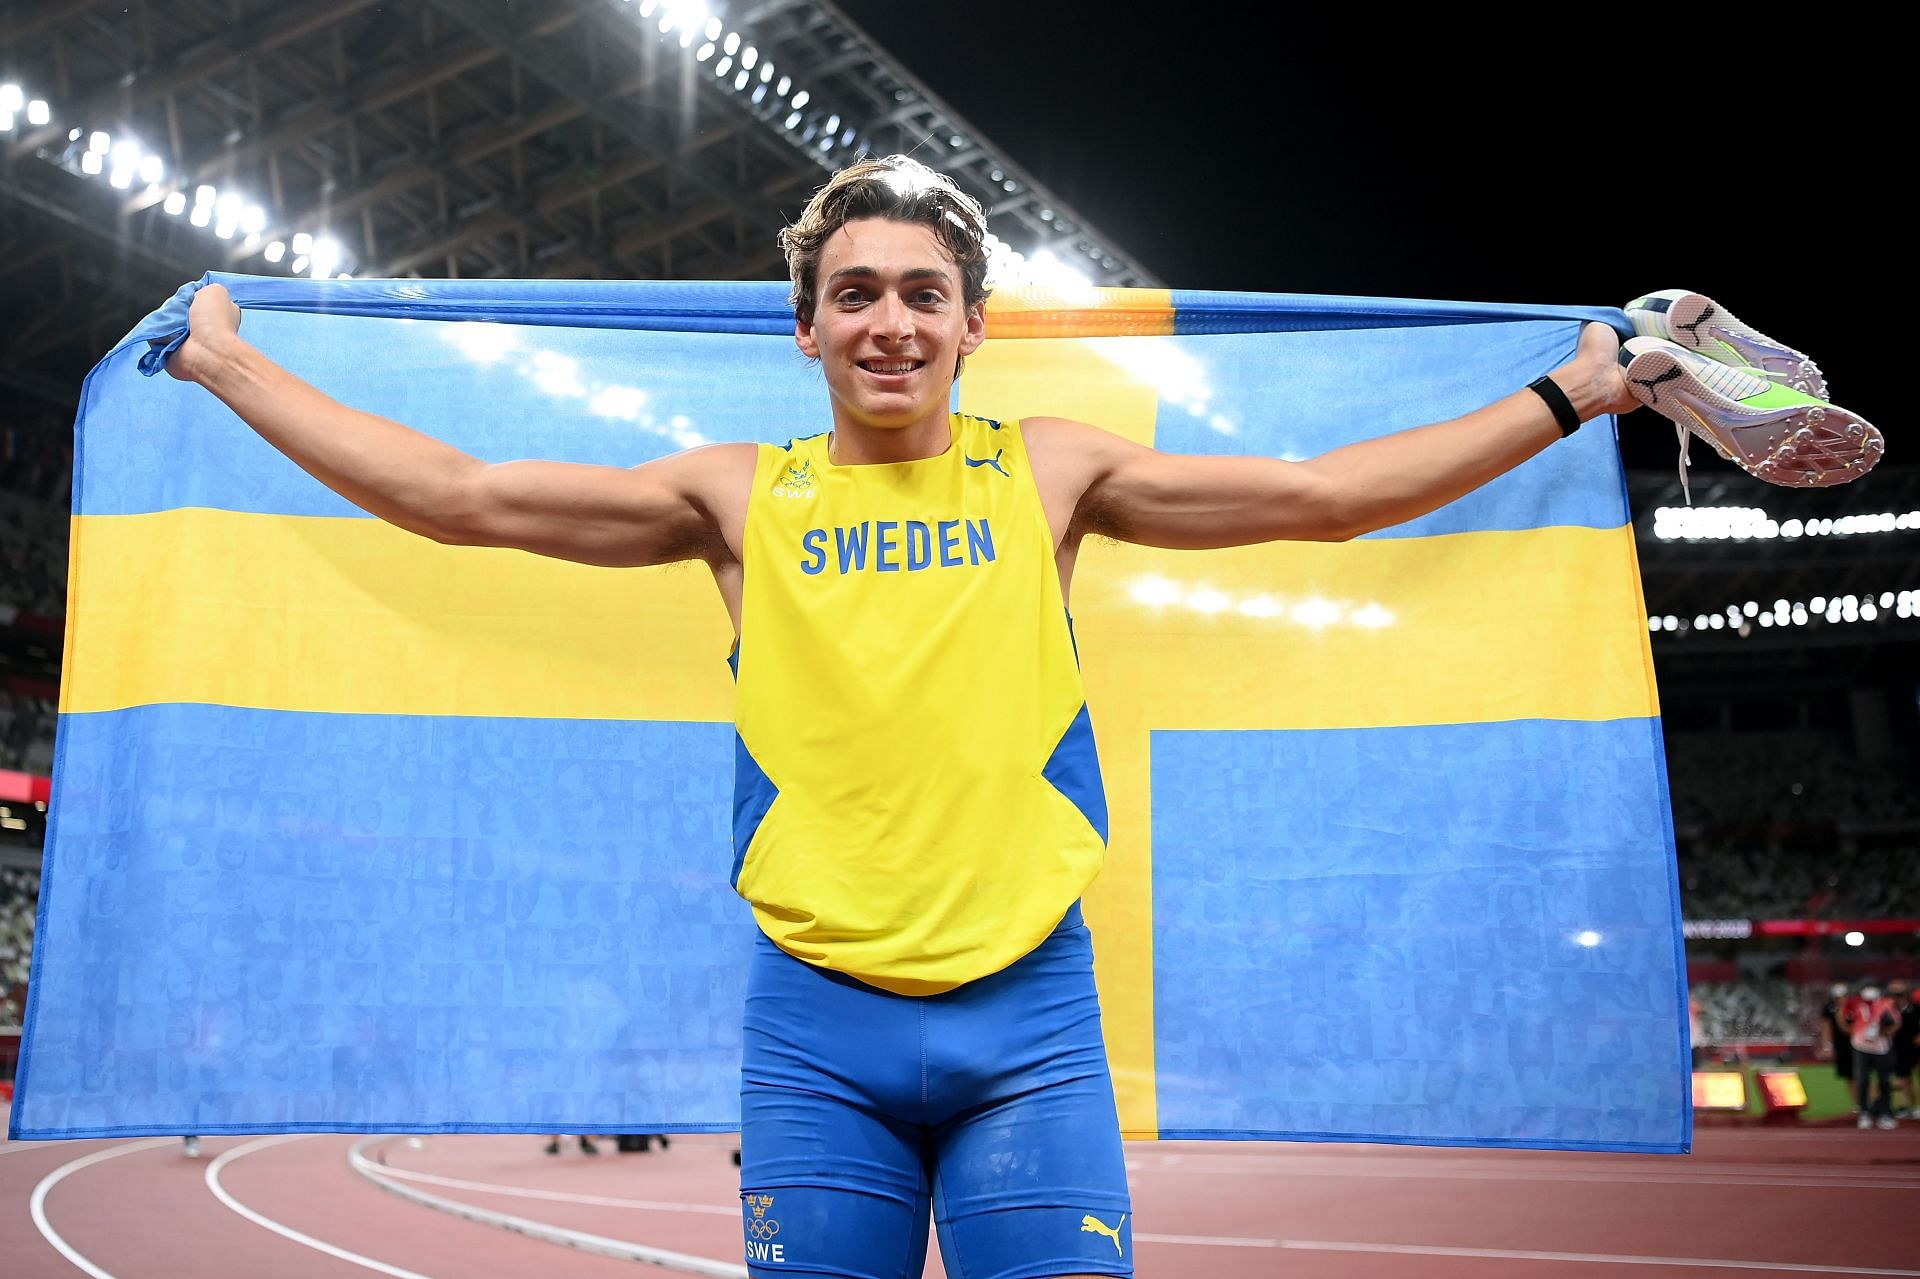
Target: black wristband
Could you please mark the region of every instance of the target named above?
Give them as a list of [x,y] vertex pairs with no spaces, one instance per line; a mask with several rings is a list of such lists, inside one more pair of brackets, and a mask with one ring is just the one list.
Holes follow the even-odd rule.
[[1563,437],[1570,435],[1581,426],[1581,419],[1567,396],[1549,376],[1543,376],[1528,385],[1527,389],[1539,395],[1551,409]]

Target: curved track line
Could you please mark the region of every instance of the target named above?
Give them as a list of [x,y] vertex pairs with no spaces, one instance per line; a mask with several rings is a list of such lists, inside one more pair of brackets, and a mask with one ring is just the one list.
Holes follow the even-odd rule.
[[271,1136],[250,1142],[224,1152],[208,1165],[205,1175],[207,1187],[223,1205],[255,1224],[309,1248],[397,1279],[430,1279],[419,1273],[363,1256],[302,1233],[263,1215],[239,1202],[219,1182],[219,1173],[228,1164],[247,1154],[312,1135],[301,1133]]
[[1516,1250],[1304,1240],[1278,1240],[1279,1247],[1295,1250],[1536,1261],[1647,1266],[1677,1266],[1775,1272],[1780,1273],[1886,1277],[1890,1279],[1920,1279],[1920,1270],[1704,1258]]
[[157,1137],[139,1140],[97,1151],[64,1164],[46,1176],[36,1186],[30,1199],[30,1213],[36,1227],[49,1244],[68,1261],[94,1279],[115,1279],[110,1273],[97,1266],[77,1251],[51,1226],[45,1211],[45,1201],[52,1188],[70,1175],[98,1163],[127,1154],[171,1143],[178,1139],[173,1137]]
[[748,1279],[748,1271],[742,1266],[573,1230],[507,1214],[494,1212],[422,1191],[389,1178],[388,1171],[364,1157],[365,1148],[390,1138],[376,1135],[357,1142],[349,1151],[348,1161],[354,1171],[381,1188],[406,1199],[480,1223],[506,1229],[537,1239],[623,1260],[631,1260],[713,1279]]
[[379,1175],[405,1181],[488,1193],[503,1196],[586,1205],[737,1217],[740,1210],[707,1204],[644,1200],[523,1188],[497,1183],[479,1182],[396,1168],[383,1164],[378,1164]]
[[1421,1245],[1220,1236],[1199,1236],[1135,1233],[1135,1243],[1275,1249],[1305,1251],[1579,1263],[1685,1267],[1773,1272],[1778,1273],[1885,1277],[1889,1279],[1920,1279],[1920,1270],[1899,1269],[1708,1258],[1537,1251]]

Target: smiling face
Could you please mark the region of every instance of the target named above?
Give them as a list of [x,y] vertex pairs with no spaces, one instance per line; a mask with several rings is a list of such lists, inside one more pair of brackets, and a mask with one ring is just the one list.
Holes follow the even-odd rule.
[[811,320],[796,320],[795,341],[803,353],[820,361],[833,400],[836,428],[841,433],[871,431],[924,433],[935,454],[947,445],[947,402],[960,358],[977,350],[985,336],[983,304],[965,305],[961,269],[925,224],[866,217],[845,223],[823,243],[815,281],[817,301]]

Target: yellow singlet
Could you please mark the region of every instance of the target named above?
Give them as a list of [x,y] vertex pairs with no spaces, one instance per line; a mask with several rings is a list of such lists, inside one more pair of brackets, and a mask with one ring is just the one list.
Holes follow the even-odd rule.
[[824,435],[761,448],[745,528],[741,639],[735,667],[738,682],[734,883],[768,937],[794,957],[900,994],[931,995],[1001,970],[1040,944],[1094,877],[1104,859],[1107,813],[1079,669],[1058,580],[1052,540],[1018,426],[955,414],[952,448],[937,457],[905,463],[835,466]]

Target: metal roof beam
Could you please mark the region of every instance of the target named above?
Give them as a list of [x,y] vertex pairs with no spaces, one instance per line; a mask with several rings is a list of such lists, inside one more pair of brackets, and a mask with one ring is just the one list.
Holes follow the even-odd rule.
[[[375,4],[379,0],[339,0],[326,7],[299,6],[291,12],[279,7],[264,8],[252,19],[240,22],[195,48],[167,55],[157,67],[136,68],[72,104],[62,104],[61,113],[66,120],[80,120],[95,128],[103,119],[203,80],[254,57],[311,34]],[[68,126],[51,124],[23,134],[9,150],[15,157],[26,155],[63,138]],[[54,5],[62,19],[73,16],[73,4]]]

